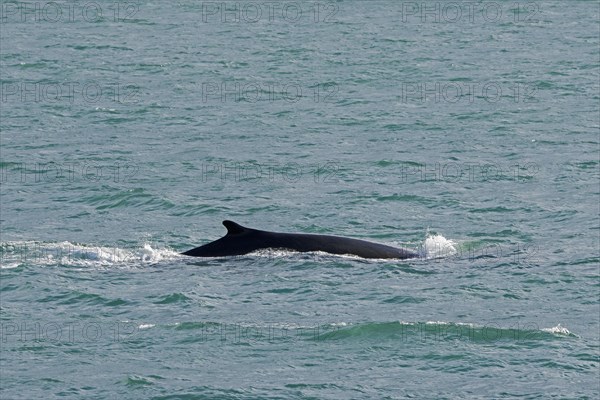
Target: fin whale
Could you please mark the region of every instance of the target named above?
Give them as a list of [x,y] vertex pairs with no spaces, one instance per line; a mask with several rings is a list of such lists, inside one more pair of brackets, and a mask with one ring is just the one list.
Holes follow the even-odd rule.
[[407,249],[399,248],[357,239],[327,235],[271,232],[244,227],[232,221],[226,220],[222,224],[227,228],[227,235],[215,241],[187,251],[181,254],[196,257],[217,257],[241,255],[247,254],[257,250],[270,248],[291,250],[301,252],[307,252],[320,251],[337,255],[355,255],[363,258],[388,259],[399,259],[418,258],[418,253]]

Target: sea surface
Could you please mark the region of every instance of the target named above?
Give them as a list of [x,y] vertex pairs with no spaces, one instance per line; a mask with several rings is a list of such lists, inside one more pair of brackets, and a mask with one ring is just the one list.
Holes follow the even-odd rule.
[[[600,395],[600,4],[596,1],[317,1],[313,2],[89,1],[2,1],[0,19],[0,204],[0,399],[598,399]],[[273,249],[242,256],[208,259],[187,258],[179,253],[224,236],[223,219],[264,230],[341,235],[415,249],[421,257],[411,260],[375,260]]]

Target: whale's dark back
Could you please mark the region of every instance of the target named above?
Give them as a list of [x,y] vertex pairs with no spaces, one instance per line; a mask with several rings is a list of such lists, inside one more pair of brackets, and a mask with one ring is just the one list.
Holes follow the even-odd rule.
[[225,220],[223,224],[229,232],[223,237],[215,241],[182,253],[185,255],[197,257],[217,257],[247,254],[262,249],[286,249],[301,252],[309,252],[320,251],[338,255],[354,255],[365,258],[402,259],[418,257],[418,254],[412,251],[357,239],[326,235],[282,233],[258,230],[244,227],[234,222]]

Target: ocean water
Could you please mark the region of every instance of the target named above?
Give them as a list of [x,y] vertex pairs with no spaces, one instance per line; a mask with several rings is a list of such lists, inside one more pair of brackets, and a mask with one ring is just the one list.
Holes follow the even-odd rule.
[[[600,147],[600,7],[597,1],[435,1],[204,2],[2,1],[0,33],[0,208],[0,398],[5,399],[405,399],[548,399],[597,399],[600,395]],[[274,249],[235,258],[195,259],[178,254],[224,235],[223,219],[266,230],[343,235],[416,249],[422,256],[413,260],[364,260],[356,257],[293,253]]]

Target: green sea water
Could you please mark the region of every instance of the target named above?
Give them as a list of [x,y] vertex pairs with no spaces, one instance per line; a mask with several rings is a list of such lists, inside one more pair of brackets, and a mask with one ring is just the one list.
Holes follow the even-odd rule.
[[[207,2],[187,1],[0,2],[0,399],[457,399],[597,399],[600,395],[600,109],[600,7],[597,1],[432,1]],[[224,219],[265,230],[343,235],[419,250],[419,259],[396,261],[271,250],[230,258],[194,259],[178,253],[222,237]]]

